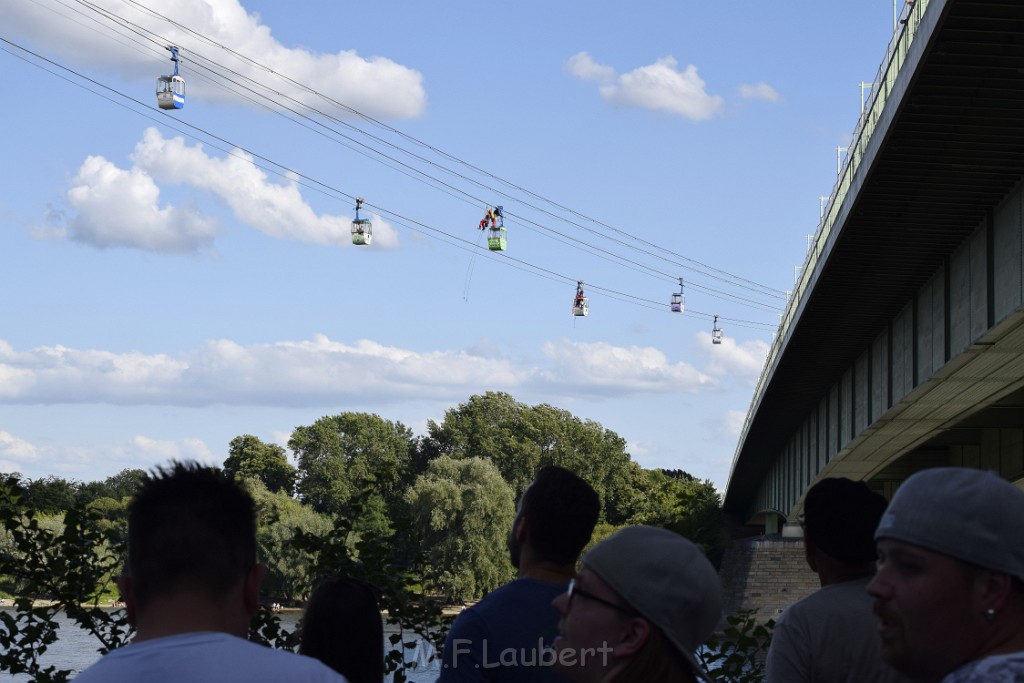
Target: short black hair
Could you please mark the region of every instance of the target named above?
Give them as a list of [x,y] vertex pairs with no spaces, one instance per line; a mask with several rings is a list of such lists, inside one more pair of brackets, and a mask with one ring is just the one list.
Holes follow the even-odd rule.
[[591,537],[599,516],[600,502],[598,494],[586,481],[567,469],[556,466],[547,466],[539,470],[533,482],[528,486],[521,499],[519,515],[528,521],[529,542],[539,559],[558,564],[567,564],[575,562]]
[[202,466],[194,462],[174,462],[168,467],[158,467],[144,477],[138,491],[128,506],[128,573],[131,578],[137,609],[143,610],[154,596],[171,594],[181,589],[196,590],[216,599],[245,576],[256,562],[256,525],[253,499],[241,486],[218,468]]
[[863,482],[839,477],[823,479],[810,488],[805,496],[803,524],[806,538],[830,556],[846,564],[862,564],[874,561],[877,557],[875,546],[874,533],[887,506],[887,501],[882,495],[873,491]]

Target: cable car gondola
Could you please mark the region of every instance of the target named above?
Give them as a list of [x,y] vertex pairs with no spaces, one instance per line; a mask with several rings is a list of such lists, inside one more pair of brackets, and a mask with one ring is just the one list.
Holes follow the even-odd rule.
[[367,218],[359,218],[359,211],[364,200],[357,197],[355,211],[356,215],[352,223],[351,231],[352,243],[356,245],[370,245],[372,238],[372,222]]
[[723,332],[718,326],[718,322],[719,316],[714,314],[714,320],[712,334],[712,344],[722,344]]
[[685,297],[683,289],[683,279],[679,277],[680,287],[680,292],[672,294],[670,305],[671,312],[684,312],[685,308]]
[[588,315],[588,300],[584,294],[583,281],[578,281],[576,295],[573,301],[572,312],[572,316],[585,317]]
[[174,64],[174,71],[172,75],[158,77],[156,92],[158,106],[164,110],[181,109],[185,106],[185,81],[179,74],[179,62],[178,47],[169,45],[166,49],[171,52],[171,59]]
[[481,230],[488,229],[488,234],[487,241],[489,249],[493,251],[504,251],[507,247],[507,232],[503,224],[503,206],[497,206],[488,209],[479,223],[477,227]]
[[488,246],[491,251],[505,251],[507,246],[507,234],[506,230],[503,226],[489,227],[488,242]]

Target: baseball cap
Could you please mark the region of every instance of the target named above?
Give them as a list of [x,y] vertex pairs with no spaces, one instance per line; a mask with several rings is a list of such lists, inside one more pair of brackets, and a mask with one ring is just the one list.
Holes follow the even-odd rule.
[[689,540],[666,529],[641,525],[622,528],[597,544],[584,555],[582,564],[595,573],[636,611],[655,625],[680,652],[699,677],[711,680],[695,658],[694,653],[712,633],[722,615],[721,585],[716,571],[699,547]]
[[1020,526],[1024,513],[1024,491],[993,472],[961,467],[942,467],[924,470],[913,474],[898,488],[885,512],[875,533],[875,539],[890,538],[918,545],[976,565],[1024,579],[1024,538]]

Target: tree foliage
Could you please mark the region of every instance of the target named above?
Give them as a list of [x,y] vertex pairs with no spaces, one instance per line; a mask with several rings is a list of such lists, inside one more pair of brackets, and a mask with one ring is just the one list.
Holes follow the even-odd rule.
[[[63,612],[79,626],[96,636],[99,644],[98,651],[102,653],[126,643],[130,632],[124,610],[111,612],[101,609],[98,605],[109,589],[114,575],[120,571],[122,548],[101,530],[96,513],[72,505],[57,523],[46,523],[37,511],[27,506],[25,488],[13,477],[0,482],[0,527],[5,531],[8,542],[0,552],[0,575],[18,584],[18,595],[13,612],[0,612],[0,671],[31,676],[33,681],[67,681],[72,672],[41,664],[40,658],[58,638],[57,612]],[[46,597],[48,603],[36,605],[35,600]]]
[[332,523],[329,517],[316,512],[283,492],[270,492],[261,479],[249,478],[242,481],[254,499],[257,517],[257,533],[258,555],[266,565],[267,569],[262,588],[265,593],[277,599],[287,601],[304,600],[309,594],[313,573],[314,557],[308,552],[296,547],[294,540],[297,534],[326,535],[331,532]]
[[289,463],[284,448],[276,444],[268,444],[251,435],[244,435],[233,438],[229,445],[229,454],[223,465],[225,472],[234,477],[259,479],[271,493],[283,492],[289,495],[293,492],[297,475],[295,468]]
[[321,418],[312,425],[299,427],[294,430],[288,445],[297,456],[299,473],[298,490],[302,500],[319,512],[335,514],[346,509],[364,487],[371,486],[378,500],[367,504],[368,517],[362,529],[387,534],[387,510],[393,510],[402,497],[403,489],[416,446],[412,431],[399,422],[392,422],[373,414],[347,412]]
[[485,458],[497,466],[502,476],[511,487],[515,498],[519,498],[540,467],[557,465],[575,472],[593,486],[603,500],[603,517],[614,524],[622,524],[629,516],[629,501],[633,500],[633,494],[621,495],[621,488],[630,484],[633,468],[622,438],[593,421],[579,419],[567,411],[544,404],[532,407],[518,402],[506,393],[489,392],[469,398],[468,402],[448,411],[440,424],[430,420],[422,447],[429,460],[444,455],[457,459],[475,457]]
[[[515,513],[514,504],[542,466],[559,465],[579,474],[597,490],[603,505],[595,542],[626,523],[667,527],[699,543],[717,566],[728,540],[717,491],[711,481],[701,481],[681,470],[648,470],[631,460],[623,438],[599,424],[546,404],[529,406],[504,393],[487,391],[446,412],[441,423],[429,422],[426,436],[418,440],[404,425],[368,413],[344,412],[295,429],[288,442],[297,466],[290,465],[285,449],[245,434],[229,443],[224,470],[243,480],[256,501],[259,551],[269,570],[263,587],[269,601],[302,601],[322,572],[344,572],[380,587],[382,605],[402,629],[393,642],[400,650],[389,655],[388,670],[404,681],[410,638],[424,637],[439,645],[445,635],[436,598],[456,602],[474,599],[512,578],[505,541]],[[30,674],[34,680],[67,680],[67,672],[42,668],[37,659],[57,637],[53,614],[62,609],[99,635],[101,650],[123,643],[128,630],[122,612],[82,612],[111,590],[111,577],[123,565],[126,542],[126,504],[145,472],[128,468],[101,482],[79,483],[52,476],[33,481],[14,475],[0,478],[0,590],[23,597],[14,612],[0,612],[0,670]],[[715,645],[716,667],[724,681],[748,681],[748,668],[729,669],[748,649],[762,646],[765,634],[741,620]],[[252,638],[292,649],[298,640],[268,611],[254,622]],[[41,597],[56,600],[54,609],[35,607],[30,600]]]
[[515,512],[511,489],[493,463],[482,458],[453,459],[446,455],[431,461],[426,472],[419,476],[407,494],[415,525],[414,530],[427,550],[429,582],[432,587],[442,591],[450,600],[461,601],[477,598],[512,578],[513,573],[505,543]]

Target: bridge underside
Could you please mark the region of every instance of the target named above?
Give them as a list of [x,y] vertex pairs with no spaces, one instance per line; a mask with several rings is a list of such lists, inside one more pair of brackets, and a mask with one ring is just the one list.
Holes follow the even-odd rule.
[[[1021,182],[1024,177],[1024,4],[1018,0],[932,0],[842,209],[843,216],[822,258],[762,394],[755,398],[751,419],[736,458],[725,498],[726,510],[744,518],[769,507],[763,499],[764,483],[795,438],[809,440],[808,415],[827,423],[823,402],[833,393],[841,407],[844,376],[856,387],[858,373],[867,373],[870,396],[863,426],[853,425],[826,458],[807,457],[800,470],[786,475],[804,487],[820,474],[895,483],[924,466],[957,462],[984,464],[992,451],[1008,461],[995,469],[1016,468],[1024,416],[1024,326],[1021,239],[993,237],[994,223],[1021,224]],[[903,392],[892,375],[899,362],[895,322],[903,317],[916,335],[927,324],[927,345],[916,340],[906,363],[914,368]],[[967,251],[967,278],[982,278],[961,291],[952,260]],[[802,488],[794,495],[775,496],[787,514],[796,511]],[[922,320],[931,314],[928,290],[944,307],[943,319]],[[974,261],[990,264],[1015,257],[1017,267],[982,270]],[[969,308],[967,330],[957,331],[958,305]],[[1017,248],[1017,254],[1004,255],[1003,248]]]

